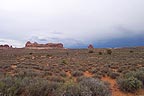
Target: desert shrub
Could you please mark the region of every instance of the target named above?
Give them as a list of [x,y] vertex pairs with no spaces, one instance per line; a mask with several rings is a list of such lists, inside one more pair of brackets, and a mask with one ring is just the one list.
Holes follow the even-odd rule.
[[77,84],[73,82],[68,82],[64,84],[60,87],[62,88],[59,88],[55,94],[55,96],[92,96],[92,92],[90,90],[87,86],[82,86],[84,85]]
[[107,54],[111,55],[112,54],[112,50],[108,49],[106,50]]
[[63,64],[67,64],[66,60],[62,60],[61,64],[62,63]]
[[66,72],[61,71],[60,74],[60,76],[64,77],[68,76],[66,74]]
[[29,86],[26,87],[25,96],[48,96],[54,94],[54,93],[57,89],[59,86],[59,84],[55,82],[49,82],[45,80],[38,80],[40,79],[36,80],[30,83]]
[[67,57],[69,54],[69,52],[66,52]]
[[26,86],[28,86],[27,83],[28,85],[31,81],[32,83],[32,79],[25,77],[27,78],[13,77],[7,76],[9,77],[7,77],[0,79],[0,92],[2,96],[20,96],[23,92],[24,91]]
[[38,65],[36,66],[30,66],[34,69],[39,70],[43,70],[44,68],[42,66]]
[[135,52],[131,50],[128,52],[132,53]]
[[94,51],[93,50],[89,50],[88,53],[94,53]]
[[123,73],[123,71],[128,71],[125,69],[128,69],[124,66],[120,67],[119,67],[117,71],[121,73]]
[[143,84],[144,86],[144,71],[139,71],[141,70],[137,71],[136,72],[134,77],[141,81]]
[[122,91],[129,92],[134,92],[142,87],[142,82],[138,80],[139,79],[132,77],[128,77],[130,78],[119,78],[117,81],[119,87]]
[[132,71],[136,71],[137,70],[137,66],[134,65],[130,67],[129,70]]
[[101,79],[103,76],[99,74],[95,74],[91,77],[97,79]]
[[52,76],[53,73],[50,71],[45,71],[44,75],[47,76]]
[[43,67],[43,71],[50,71],[51,68],[49,67]]
[[93,74],[94,74],[98,72],[99,70],[95,68],[89,71]]
[[78,69],[79,71],[83,71],[84,72],[88,70],[83,67],[79,67]]
[[106,68],[111,68],[113,64],[107,64],[107,63],[103,66]]
[[53,56],[50,54],[45,55],[48,57],[49,57]]
[[80,82],[83,86],[87,86],[92,92],[92,96],[111,96],[111,92],[108,84],[98,79],[90,78],[86,78],[88,79],[84,79],[84,80]]
[[19,96],[20,93],[21,95],[21,87],[20,80],[16,78],[8,77],[7,77],[3,79],[0,79],[0,95],[3,96]]
[[144,70],[143,69],[139,69],[135,71],[131,71],[125,74],[124,74],[122,78],[118,80],[118,84],[121,90],[122,89],[124,91],[133,92],[142,87],[143,85],[144,87]]
[[6,69],[11,68],[11,65],[9,64],[5,64],[1,66],[2,69]]
[[134,77],[135,76],[135,72],[133,71],[129,72],[128,72],[122,76],[125,78]]
[[32,55],[34,53],[30,52],[29,55]]
[[122,71],[122,74],[126,74],[130,71],[129,70],[126,70]]
[[120,68],[118,68],[117,72],[121,73],[125,70],[124,69]]
[[98,52],[99,56],[100,55],[104,54],[102,52]]
[[109,72],[108,75],[109,76],[113,79],[115,79],[120,75],[116,72]]
[[144,71],[144,67],[142,67],[138,69],[141,71]]
[[55,82],[64,83],[65,81],[62,77],[58,76],[51,76],[49,79],[50,81]]
[[87,79],[91,77],[79,76],[81,77],[77,77],[77,82],[80,82],[86,79]]
[[5,72],[0,72],[0,78],[4,77],[4,76],[8,74]]
[[96,73],[94,73],[100,76],[105,76],[106,75],[103,71],[99,71]]
[[144,86],[144,71],[142,70],[138,70],[136,71],[132,71],[124,75],[125,78],[133,77],[136,78],[142,82]]
[[33,77],[40,76],[42,75],[38,72],[35,72],[35,71],[28,69],[24,69],[26,70],[22,70],[17,74],[15,75],[18,77],[24,78],[25,77]]
[[101,69],[101,72],[104,73],[108,73],[109,71],[109,69],[108,68],[105,68]]
[[0,81],[0,96],[49,96],[49,94],[53,94],[55,91],[60,85],[59,83],[53,82],[48,82],[47,80],[38,78],[24,77],[26,78],[14,77],[4,77],[6,78],[1,78]]
[[79,77],[77,76],[82,76],[83,74],[83,72],[81,71],[73,71],[72,74],[72,76]]

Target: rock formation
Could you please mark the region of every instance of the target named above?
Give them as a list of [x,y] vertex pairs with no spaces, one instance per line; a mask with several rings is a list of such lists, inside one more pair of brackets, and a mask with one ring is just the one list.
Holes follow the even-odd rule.
[[39,44],[36,42],[32,43],[29,41],[25,44],[25,48],[34,49],[52,49],[63,48],[63,44],[61,43],[51,43],[43,44]]
[[93,49],[94,48],[92,44],[91,43],[88,47],[88,49]]
[[0,45],[0,49],[6,49],[11,48],[13,47],[6,44],[4,45]]

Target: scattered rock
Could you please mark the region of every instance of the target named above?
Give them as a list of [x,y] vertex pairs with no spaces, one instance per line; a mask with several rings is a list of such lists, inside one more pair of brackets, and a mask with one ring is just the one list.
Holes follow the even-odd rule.
[[32,60],[36,59],[34,58],[36,57],[32,56]]
[[11,68],[15,69],[16,67],[17,69],[17,65],[11,65]]

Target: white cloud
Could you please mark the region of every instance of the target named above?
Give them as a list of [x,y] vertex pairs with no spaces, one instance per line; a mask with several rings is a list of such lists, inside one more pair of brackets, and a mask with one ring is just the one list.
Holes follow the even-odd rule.
[[[73,41],[81,43],[87,43],[98,42],[102,40],[107,40],[113,38],[129,37],[131,36],[144,34],[144,0],[1,0],[0,3],[0,38],[11,39],[22,42],[29,40],[30,40],[34,37],[38,37],[40,39],[45,39],[48,41],[54,41],[67,42],[71,42],[71,44],[76,44]],[[60,38],[57,40],[52,40],[52,38]],[[7,35],[8,36],[3,36],[3,34]]]
[[0,45],[7,44],[10,46],[12,45],[14,47],[22,47],[23,46],[24,47],[23,43],[19,41],[8,39],[0,39]]

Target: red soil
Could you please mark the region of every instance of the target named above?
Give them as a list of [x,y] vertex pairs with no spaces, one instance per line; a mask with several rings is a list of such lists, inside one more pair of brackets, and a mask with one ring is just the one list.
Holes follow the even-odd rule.
[[90,72],[86,71],[84,72],[84,76],[88,77],[92,77],[93,76]]
[[67,71],[66,74],[68,77],[71,77],[71,72],[69,71]]

